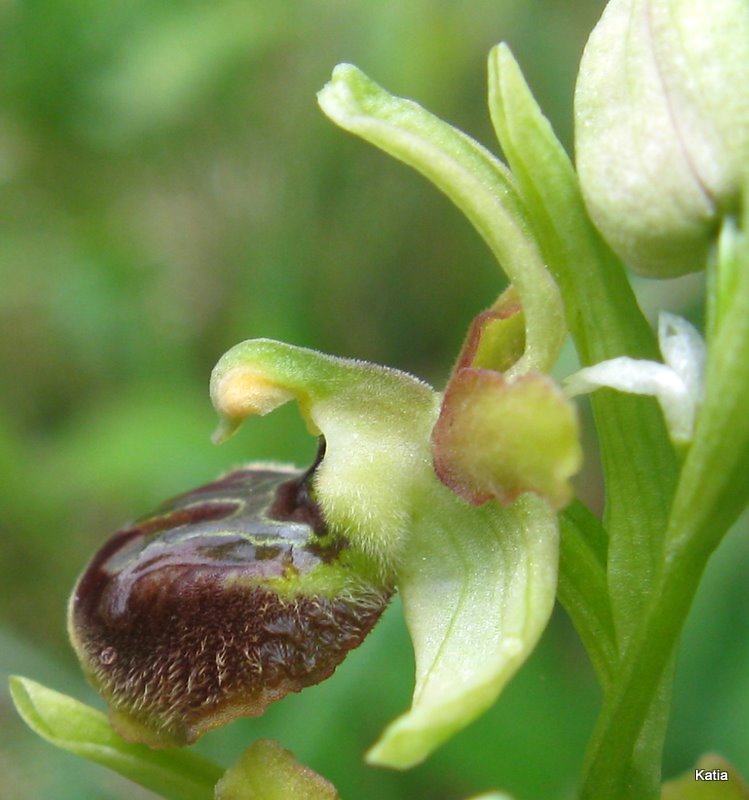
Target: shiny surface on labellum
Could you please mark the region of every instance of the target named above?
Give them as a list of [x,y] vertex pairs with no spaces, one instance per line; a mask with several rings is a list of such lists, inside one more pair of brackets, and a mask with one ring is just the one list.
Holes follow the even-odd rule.
[[272,701],[329,677],[350,649],[357,647],[378,619],[390,596],[390,589],[349,571],[346,540],[330,535],[308,489],[311,473],[260,466],[240,469],[161,505],[154,513],[115,533],[94,557],[77,583],[69,607],[70,636],[87,676],[109,703],[111,723],[126,738],[161,747],[192,742],[207,730],[239,716],[258,716]]

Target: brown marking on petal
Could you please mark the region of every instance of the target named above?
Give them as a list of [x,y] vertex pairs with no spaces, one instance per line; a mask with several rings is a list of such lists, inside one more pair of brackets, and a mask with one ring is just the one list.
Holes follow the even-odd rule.
[[328,530],[320,508],[310,495],[309,490],[309,482],[306,475],[301,477],[293,479],[280,485],[276,493],[275,499],[268,512],[270,517],[280,520],[295,521],[307,525],[319,535],[324,535]]
[[111,574],[106,565],[115,557],[126,558],[141,549],[149,538],[162,531],[185,525],[224,519],[236,511],[238,506],[235,501],[221,503],[214,503],[199,507],[177,510],[153,517],[145,518],[140,522],[121,530],[112,536],[96,554],[79,580],[74,593],[73,602],[84,603],[90,606],[97,603],[105,585]]
[[137,523],[134,527],[142,533],[148,535],[190,524],[197,524],[201,522],[224,519],[235,513],[239,508],[239,502],[232,500],[223,502],[209,503],[177,509],[161,516],[154,516]]
[[[188,503],[195,497],[199,498],[204,495],[224,495],[228,491],[239,488],[249,481],[257,481],[260,474],[266,474],[277,478],[279,470],[275,469],[258,467],[242,467],[226,473],[214,481],[204,484],[167,501],[163,505],[172,505],[181,501]],[[298,470],[289,469],[285,473],[291,476],[298,474]]]

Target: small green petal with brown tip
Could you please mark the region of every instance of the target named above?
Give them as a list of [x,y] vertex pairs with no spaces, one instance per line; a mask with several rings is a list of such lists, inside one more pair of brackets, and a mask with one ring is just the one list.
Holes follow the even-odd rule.
[[511,285],[500,296],[493,306],[477,315],[471,323],[453,372],[468,367],[484,368],[504,372],[510,369],[521,357],[525,348],[525,323],[519,296]]
[[480,504],[494,497],[506,506],[526,491],[542,496],[553,508],[561,508],[572,499],[572,488],[569,480],[579,469],[582,458],[575,408],[549,377],[534,372],[510,379],[492,370],[468,368],[459,370],[447,388],[440,416],[432,435],[435,470],[442,481],[460,496],[474,504]]

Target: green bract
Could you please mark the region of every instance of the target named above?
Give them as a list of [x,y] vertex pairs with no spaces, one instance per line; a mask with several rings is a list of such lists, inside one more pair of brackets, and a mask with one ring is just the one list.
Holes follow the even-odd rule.
[[588,42],[581,64],[575,97],[576,151],[581,185],[590,214],[615,251],[634,270],[650,277],[667,277],[704,268],[722,216],[738,210],[741,186],[749,158],[749,5],[743,0],[611,0]]
[[238,762],[225,772],[216,764],[189,750],[154,750],[142,744],[123,741],[112,729],[102,713],[76,700],[25,678],[14,676],[10,680],[10,693],[19,713],[31,728],[41,736],[62,749],[107,767],[168,800],[306,800],[335,800],[338,796],[331,784],[310,769],[298,763],[290,753],[272,740],[257,740],[243,753]]

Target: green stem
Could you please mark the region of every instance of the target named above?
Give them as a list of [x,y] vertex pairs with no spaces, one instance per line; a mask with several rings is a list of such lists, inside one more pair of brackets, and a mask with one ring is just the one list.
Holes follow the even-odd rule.
[[627,779],[637,740],[667,665],[674,652],[683,623],[699,583],[705,564],[705,559],[696,559],[692,553],[683,553],[669,562],[656,588],[641,625],[641,632],[628,649],[623,666],[617,677],[615,688],[606,701],[589,749],[584,779],[580,795],[581,800],[615,800],[635,797],[642,800],[642,794],[631,794],[632,782]]
[[[640,358],[657,359],[656,339],[638,307],[621,263],[603,241],[587,216],[574,168],[532,96],[510,51],[502,44],[492,52],[489,64],[490,106],[494,127],[532,218],[545,259],[563,294],[568,324],[582,363],[586,365],[624,354]],[[619,653],[637,632],[644,604],[653,588],[663,554],[663,539],[675,484],[676,461],[659,412],[654,401],[602,390],[591,398],[606,482],[605,526],[608,533],[606,587],[614,626],[608,641],[595,630],[601,623],[597,569],[591,568],[587,580],[581,575],[586,551],[563,531],[560,597],[571,615],[609,698],[618,684]],[[638,718],[634,742],[622,769],[639,800],[658,792],[661,753],[667,718],[669,679],[664,677],[659,697],[645,703]],[[579,533],[588,537],[591,529],[583,525]]]
[[[614,691],[608,696],[588,753],[582,798],[628,798],[626,775],[647,710],[654,698],[678,642],[679,636],[709,557],[747,503],[746,476],[749,471],[749,417],[745,409],[745,399],[749,394],[749,265],[749,241],[729,223],[724,233],[718,268],[732,271],[731,293],[708,305],[721,313],[719,319],[708,326],[714,332],[709,350],[705,400],[700,412],[695,437],[683,467],[666,534],[663,567],[639,625],[625,653]],[[731,238],[730,247],[724,247],[726,237]]]

